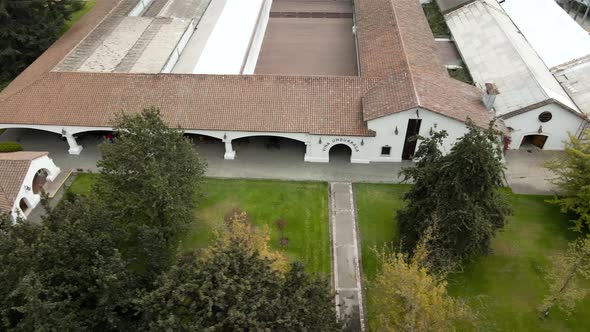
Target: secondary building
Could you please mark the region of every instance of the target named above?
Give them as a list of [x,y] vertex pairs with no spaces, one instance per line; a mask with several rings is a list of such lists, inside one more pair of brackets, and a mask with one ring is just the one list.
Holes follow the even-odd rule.
[[6,213],[15,220],[19,217],[26,218],[31,211],[38,205],[41,200],[41,195],[43,188],[51,184],[57,178],[61,171],[48,156],[48,152],[26,152],[0,153],[0,198],[0,213]]
[[590,51],[590,37],[552,0],[449,0],[437,0],[460,52],[476,84],[480,86],[493,81],[499,92],[495,100],[494,111],[509,129],[511,140],[509,147],[513,149],[536,147],[548,150],[562,150],[569,134],[578,135],[588,126],[586,113],[590,112],[590,85],[583,75],[590,75],[588,62]]
[[492,98],[482,89],[451,79],[437,57],[434,39],[418,0],[171,0],[103,0],[0,94],[0,128],[25,128],[48,131],[66,137],[71,154],[85,153],[75,137],[88,132],[112,130],[111,120],[119,111],[134,113],[152,106],[158,107],[168,125],[182,128],[187,134],[205,136],[223,142],[225,159],[239,158],[235,145],[256,137],[280,138],[297,142],[305,152],[303,158],[310,162],[328,162],[335,146],[347,150],[352,163],[393,162],[412,159],[417,143],[409,138],[417,134],[427,136],[435,130],[445,130],[450,134],[443,147],[448,151],[456,139],[465,133],[468,119],[479,127],[488,127],[495,115],[490,111]]

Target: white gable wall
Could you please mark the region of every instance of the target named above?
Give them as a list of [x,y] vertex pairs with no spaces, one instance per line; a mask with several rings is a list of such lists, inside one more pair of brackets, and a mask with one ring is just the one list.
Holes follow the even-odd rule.
[[25,177],[12,209],[12,217],[15,221],[19,216],[25,218],[25,213],[19,207],[21,199],[24,198],[30,208],[34,209],[39,203],[42,197],[38,194],[34,194],[32,189],[33,187],[33,181],[36,174],[39,170],[46,169],[48,172],[47,181],[54,181],[61,171],[59,167],[56,166],[52,159],[46,155],[35,159],[31,163],[29,169]]
[[[409,119],[422,119],[419,135],[428,137],[431,129],[434,131],[446,130],[449,135],[445,140],[442,148],[445,153],[448,153],[456,140],[467,132],[467,127],[463,122],[423,109],[413,109],[407,111],[372,120],[368,122],[369,129],[373,130],[377,133],[376,137],[372,139],[367,149],[365,157],[369,160],[375,162],[381,161],[398,162],[402,160],[402,155],[407,129]],[[381,147],[390,145],[391,149],[391,156],[381,156]],[[398,135],[394,134],[396,126],[398,130]]]
[[[564,141],[570,140],[567,133],[577,134],[576,133],[583,121],[580,117],[564,109],[557,104],[550,104],[504,120],[506,126],[512,129],[510,135],[512,140],[509,149],[518,149],[525,135],[544,135],[548,137],[543,149],[546,150],[564,150]],[[539,120],[539,115],[546,111],[552,112],[552,119],[544,123]],[[542,126],[542,132],[539,133],[539,126]]]

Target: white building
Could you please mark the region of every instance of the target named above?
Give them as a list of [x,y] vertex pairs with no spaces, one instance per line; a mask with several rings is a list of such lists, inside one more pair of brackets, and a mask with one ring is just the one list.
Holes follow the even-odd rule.
[[29,214],[40,202],[42,188],[49,182],[54,181],[61,171],[48,156],[48,152],[13,152],[11,153],[0,153],[0,196],[0,212],[8,213],[15,221],[18,217],[26,218]]
[[503,8],[533,48],[581,111],[587,115],[590,114],[590,66],[590,35],[559,6],[552,0],[508,0],[502,3]]
[[110,120],[120,111],[135,112],[153,106],[158,107],[169,125],[182,128],[187,134],[207,136],[223,142],[225,159],[241,158],[236,144],[255,137],[274,137],[295,141],[305,151],[303,158],[310,162],[328,162],[334,147],[346,148],[353,163],[395,162],[411,158],[417,145],[408,138],[416,134],[427,136],[434,130],[446,130],[450,133],[444,148],[449,150],[455,140],[466,132],[466,122],[469,118],[478,126],[487,128],[493,116],[482,102],[484,90],[451,79],[437,57],[432,34],[418,0],[354,0],[322,0],[314,1],[276,0],[103,0],[0,94],[0,128],[26,128],[53,132],[66,138],[72,154],[85,153],[76,140],[76,135],[94,131],[112,131]]
[[[439,4],[462,56],[475,82],[481,86],[489,82],[494,83],[499,91],[494,108],[496,115],[502,118],[510,131],[511,141],[510,148],[516,149],[522,146],[535,145],[546,150],[561,150],[568,137],[566,133],[579,134],[587,122],[577,99],[572,100],[575,88],[565,89],[550,71],[553,66],[581,55],[590,49],[583,44],[578,45],[577,41],[589,37],[578,32],[570,37],[561,35],[561,40],[556,41],[561,33],[557,26],[561,25],[580,28],[553,0],[505,0],[501,5],[495,0],[438,0]],[[556,19],[548,19],[549,15],[554,12]],[[570,82],[570,84],[588,84],[584,82]],[[551,44],[551,38],[557,39]]]

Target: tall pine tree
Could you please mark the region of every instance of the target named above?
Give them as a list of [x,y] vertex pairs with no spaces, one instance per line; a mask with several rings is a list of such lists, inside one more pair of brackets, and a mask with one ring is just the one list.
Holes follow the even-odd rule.
[[440,268],[459,265],[463,260],[489,252],[491,240],[496,232],[503,228],[510,210],[506,199],[499,189],[504,183],[502,154],[498,140],[499,134],[491,128],[482,130],[469,123],[469,131],[458,140],[446,156],[441,153],[440,146],[447,133],[436,133],[422,142],[416,155],[418,161],[416,167],[403,169],[402,173],[406,179],[411,180],[415,183],[411,190],[404,196],[408,206],[398,212],[397,216],[402,246],[405,252],[412,252],[428,229],[432,229],[432,238],[427,243],[431,264],[436,268]]
[[71,14],[83,6],[82,0],[0,0],[0,89],[21,72],[55,42],[66,21],[70,18]]

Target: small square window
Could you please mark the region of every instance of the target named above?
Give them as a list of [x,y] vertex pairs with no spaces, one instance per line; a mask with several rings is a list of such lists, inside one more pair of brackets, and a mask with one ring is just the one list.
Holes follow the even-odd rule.
[[381,151],[381,155],[384,155],[389,156],[391,153],[391,147],[387,146],[383,146],[385,147],[382,147]]

